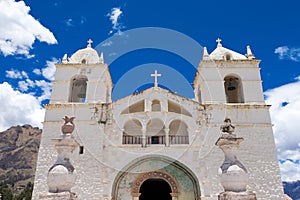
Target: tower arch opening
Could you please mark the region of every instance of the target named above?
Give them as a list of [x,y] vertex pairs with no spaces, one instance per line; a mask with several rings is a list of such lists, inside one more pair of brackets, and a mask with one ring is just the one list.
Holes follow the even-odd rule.
[[224,86],[226,97],[226,102],[229,103],[244,103],[244,98],[242,84],[241,78],[240,78],[237,76],[233,75],[229,75],[224,78]]
[[69,102],[85,102],[87,93],[87,84],[88,80],[87,76],[82,75],[78,75],[74,77],[73,77],[70,83],[70,89]]

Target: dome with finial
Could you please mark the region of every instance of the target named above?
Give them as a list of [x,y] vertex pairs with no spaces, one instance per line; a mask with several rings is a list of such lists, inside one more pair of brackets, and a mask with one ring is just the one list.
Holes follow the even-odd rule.
[[100,60],[99,56],[96,50],[92,48],[92,42],[93,42],[90,38],[87,42],[88,44],[86,48],[82,49],[79,50],[74,53],[70,58],[68,63],[73,64],[94,64],[101,63]]
[[210,59],[215,60],[247,60],[247,58],[246,56],[231,50],[224,47],[223,46],[221,43],[222,40],[219,37],[216,41],[217,43],[217,47],[209,56]]

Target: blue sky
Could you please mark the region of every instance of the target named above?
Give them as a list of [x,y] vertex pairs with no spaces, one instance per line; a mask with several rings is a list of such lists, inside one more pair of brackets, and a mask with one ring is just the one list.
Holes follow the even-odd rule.
[[[125,33],[129,30],[144,27],[159,27],[174,30],[191,38],[200,44],[208,48],[210,54],[216,47],[216,38],[221,37],[223,46],[245,55],[247,45],[251,45],[252,50],[257,59],[261,59],[261,73],[266,101],[272,105],[271,112],[283,180],[300,180],[300,140],[299,134],[300,124],[297,119],[300,119],[300,31],[299,24],[300,14],[299,10],[300,2],[296,0],[278,1],[261,1],[257,0],[249,1],[236,0],[226,1],[217,0],[203,1],[199,0],[173,1],[154,0],[150,1],[101,0],[95,1],[47,0],[43,1],[35,0],[28,1],[0,0],[0,65],[0,104],[0,130],[4,130],[13,125],[28,123],[41,126],[39,121],[43,121],[44,109],[40,105],[47,102],[50,96],[51,84],[55,70],[54,63],[59,62],[66,52],[70,57],[76,50],[86,47],[86,42],[90,37],[94,42],[92,46],[96,46],[111,37]],[[121,57],[111,64],[110,68],[114,84],[118,82],[124,74],[134,67],[147,64],[170,66],[181,73],[187,82],[193,82],[195,69],[183,60],[177,56],[167,51],[148,49],[130,52]],[[161,67],[162,70],[171,71],[168,67]],[[110,55],[104,55],[108,60]],[[168,76],[163,75],[161,80]]]

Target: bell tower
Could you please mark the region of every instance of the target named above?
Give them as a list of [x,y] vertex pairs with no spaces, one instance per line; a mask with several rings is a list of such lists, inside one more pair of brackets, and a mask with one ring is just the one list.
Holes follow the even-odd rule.
[[103,54],[99,57],[97,51],[92,48],[92,40],[88,40],[88,44],[86,48],[76,51],[69,59],[65,53],[61,64],[56,64],[56,71],[55,80],[53,83],[52,95],[49,103],[111,103],[111,94],[112,84],[108,66],[104,63]]
[[[49,104],[45,106],[46,111],[43,126],[43,135],[39,150],[34,190],[32,199],[45,199],[50,200],[57,199],[61,199],[62,192],[58,189],[56,192],[57,182],[59,178],[64,179],[62,174],[58,174],[62,172],[63,167],[57,168],[53,171],[48,169],[55,163],[60,165],[66,160],[71,160],[75,170],[71,173],[78,174],[77,178],[82,180],[82,171],[90,179],[101,180],[102,170],[95,175],[94,170],[87,170],[99,165],[99,160],[95,159],[95,155],[103,155],[103,142],[105,127],[108,122],[109,110],[112,102],[111,97],[112,83],[110,74],[107,64],[104,64],[103,53],[99,56],[96,50],[92,49],[92,42],[90,39],[86,48],[77,51],[69,58],[65,54],[61,63],[56,65],[56,70],[55,79],[53,82],[51,99]],[[61,147],[69,148],[61,138],[60,127],[61,119],[65,116],[69,116],[75,118],[76,126],[72,135],[77,144],[78,148],[70,153],[64,158],[58,160],[63,160],[61,163],[56,163],[55,147],[59,149],[58,153],[60,157]],[[100,191],[102,182],[98,182],[93,185]],[[96,194],[88,199],[95,199],[99,198],[99,194]],[[47,180],[47,173],[51,179]],[[65,183],[58,188],[65,187]],[[52,179],[55,175],[58,179]],[[92,148],[93,154],[89,152]],[[67,179],[67,185],[70,185]],[[76,186],[73,189],[77,191]],[[56,142],[53,146],[53,141]],[[66,154],[62,152],[63,156]]]
[[222,46],[221,39],[217,39],[217,48],[209,55],[205,46],[204,49],[203,58],[199,65],[196,77],[194,81],[195,97],[197,101],[203,104],[234,103],[255,103],[264,104],[263,93],[261,81],[259,63],[261,62],[255,58],[251,51],[250,46],[247,46],[247,54],[245,55],[235,52]]

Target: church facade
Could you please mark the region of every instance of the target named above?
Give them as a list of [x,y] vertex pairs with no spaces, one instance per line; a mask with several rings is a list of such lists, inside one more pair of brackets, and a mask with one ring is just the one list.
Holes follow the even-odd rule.
[[[56,73],[50,103],[46,106],[46,112],[42,137],[39,152],[32,199],[66,199],[58,196],[60,191],[49,191],[49,177],[53,164],[57,162],[57,152],[52,140],[61,136],[62,117],[67,116],[74,117],[75,131],[71,134],[77,145],[76,149],[72,150],[66,162],[72,163],[72,173],[76,174],[76,179],[71,190],[75,199],[102,200],[142,200],[153,199],[176,200],[216,200],[223,189],[219,179],[220,167],[224,159],[223,153],[215,144],[221,133],[220,127],[224,124],[224,118],[230,118],[235,127],[235,133],[244,138],[238,157],[248,169],[250,175],[248,188],[256,194],[257,199],[274,200],[282,200],[284,197],[269,111],[270,106],[265,104],[264,99],[259,65],[260,61],[256,59],[248,46],[246,55],[235,52],[222,46],[219,39],[216,49],[209,54],[205,48],[193,85],[194,86],[195,99],[189,99],[159,87],[157,83],[158,71],[151,75],[155,78],[154,87],[118,100],[113,102],[111,96],[113,86],[108,66],[104,62],[103,55],[99,55],[89,44],[86,48],[78,50],[70,58],[64,57],[61,63],[56,65]],[[56,172],[63,174],[63,169]]]

